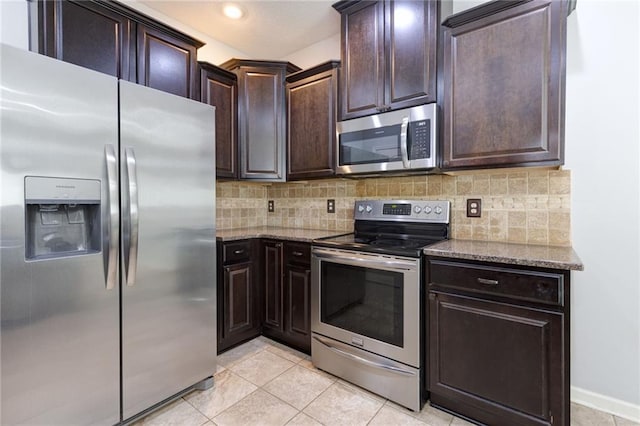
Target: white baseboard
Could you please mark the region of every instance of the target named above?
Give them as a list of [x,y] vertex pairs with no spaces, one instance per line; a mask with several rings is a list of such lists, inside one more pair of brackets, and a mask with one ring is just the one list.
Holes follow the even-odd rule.
[[570,393],[571,401],[589,407],[612,414],[616,416],[640,423],[640,405],[636,405],[620,400],[572,386]]

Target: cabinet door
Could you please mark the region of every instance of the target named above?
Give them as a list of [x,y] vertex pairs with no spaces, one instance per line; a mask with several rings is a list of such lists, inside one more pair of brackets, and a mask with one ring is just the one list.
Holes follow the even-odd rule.
[[137,39],[138,47],[138,83],[150,87],[184,97],[195,99],[199,98],[197,79],[196,47],[165,33],[138,23]]
[[239,145],[241,165],[240,170],[240,177],[246,179],[264,179],[285,181],[285,123],[284,82],[285,70],[281,67],[242,67],[237,71],[239,88]]
[[135,47],[131,48],[132,36],[135,26],[128,18],[101,5],[87,1],[77,1],[57,0],[55,1],[39,1],[31,7],[37,7],[38,23],[38,49],[39,53],[123,79],[135,81],[135,72],[130,76],[130,63],[134,72],[136,61],[130,62],[130,52],[135,52]]
[[373,114],[384,108],[385,76],[384,37],[384,1],[363,2],[344,11],[341,16],[342,34],[342,48],[341,97],[340,120],[344,120]]
[[300,349],[308,353],[310,352],[311,344],[310,313],[310,278],[311,274],[310,267],[295,265],[287,265],[284,289],[285,291],[284,304],[285,319],[284,330],[288,341]]
[[438,18],[438,1],[420,1],[392,0],[387,3],[385,13],[386,33],[387,79],[385,96],[386,102],[393,109],[404,108],[436,101],[436,73],[437,41],[439,25]]
[[558,312],[526,308],[472,298],[431,292],[429,296],[429,339],[430,361],[429,388],[432,402],[484,423],[494,425],[523,425],[564,424],[567,415],[563,403],[565,395],[563,355],[563,337],[564,315]]
[[283,304],[282,281],[282,268],[283,264],[282,247],[282,243],[267,241],[263,243],[264,251],[264,326],[281,332],[283,331],[283,323],[282,308]]
[[216,107],[216,177],[221,178],[237,178],[237,80],[234,74],[207,64],[202,66],[201,73],[201,101]]
[[254,305],[257,295],[254,290],[253,273],[253,264],[250,262],[243,263],[224,267],[223,313],[223,335],[220,340],[224,341],[225,346],[229,346],[252,337],[259,334],[259,330],[257,326],[256,310]]
[[335,127],[336,120],[337,76],[337,70],[335,68],[287,85],[288,125],[288,145],[287,180],[305,179],[315,177],[332,176],[335,171],[336,134]]
[[493,2],[500,7],[505,4],[510,8],[475,19],[456,18],[444,32],[444,141],[443,168],[530,165],[558,165],[563,163],[565,55],[566,45],[566,1],[535,0],[527,3]]

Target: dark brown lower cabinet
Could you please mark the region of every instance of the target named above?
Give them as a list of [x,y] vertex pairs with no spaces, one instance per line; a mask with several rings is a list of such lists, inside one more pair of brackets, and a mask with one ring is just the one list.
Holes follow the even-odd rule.
[[276,241],[263,241],[263,254],[264,300],[263,332],[267,335],[271,334],[278,336],[283,333],[282,302],[282,251],[283,243]]
[[309,353],[311,344],[310,317],[310,243],[264,241],[263,245],[264,259],[264,291],[265,295],[263,333],[264,335],[283,342],[304,352]]
[[261,331],[259,303],[260,291],[255,275],[255,264],[252,258],[252,240],[246,240],[237,242],[224,243],[219,246],[219,260],[220,264],[218,282],[218,332],[217,347],[218,353],[230,348],[259,335]]
[[505,265],[459,262],[430,258],[428,262],[429,356],[429,374],[428,387],[431,403],[478,422],[491,425],[569,425],[569,332],[568,301],[569,273],[565,271],[514,269]]
[[310,354],[311,345],[310,308],[311,271],[310,260],[310,244],[298,243],[285,243],[284,308],[284,341]]

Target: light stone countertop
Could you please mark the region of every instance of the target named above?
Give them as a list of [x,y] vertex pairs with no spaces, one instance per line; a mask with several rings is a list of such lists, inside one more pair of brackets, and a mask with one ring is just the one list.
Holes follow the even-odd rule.
[[312,240],[320,238],[346,234],[350,232],[337,230],[327,230],[291,228],[267,226],[262,226],[258,227],[251,227],[217,230],[216,235],[217,239],[223,241],[230,241],[254,238],[268,238],[306,242],[312,242]]
[[434,244],[423,250],[424,254],[430,256],[435,256],[519,265],[544,268],[583,271],[585,266],[571,247],[566,247],[505,243],[451,239]]

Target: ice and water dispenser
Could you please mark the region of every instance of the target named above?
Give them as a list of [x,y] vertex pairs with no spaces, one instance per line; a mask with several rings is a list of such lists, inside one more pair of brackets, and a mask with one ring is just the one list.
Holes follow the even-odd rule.
[[27,260],[36,260],[81,255],[99,252],[101,245],[101,224],[100,203],[101,189],[99,180],[38,177],[29,176],[25,178],[26,244],[25,256]]

